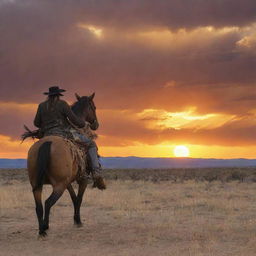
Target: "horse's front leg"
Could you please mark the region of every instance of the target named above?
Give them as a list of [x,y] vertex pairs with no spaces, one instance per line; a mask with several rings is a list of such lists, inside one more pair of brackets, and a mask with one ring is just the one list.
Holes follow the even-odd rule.
[[67,189],[69,193],[72,200],[72,201],[74,208],[74,220],[75,224],[78,224],[76,218],[76,212],[77,198],[76,194],[72,185],[73,184],[69,184],[67,187]]
[[84,193],[87,186],[87,180],[83,180],[78,182],[79,185],[77,197],[77,201],[76,203],[74,219],[76,224],[79,226],[82,226],[82,224],[80,216],[80,209],[83,198]]

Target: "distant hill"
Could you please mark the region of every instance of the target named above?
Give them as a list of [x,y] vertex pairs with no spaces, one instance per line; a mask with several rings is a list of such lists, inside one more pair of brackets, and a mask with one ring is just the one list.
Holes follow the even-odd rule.
[[[199,168],[222,167],[256,167],[256,159],[211,159],[189,158],[152,158],[130,157],[102,157],[101,162],[104,168],[115,169],[129,169],[152,168]],[[26,168],[26,159],[0,159],[0,168]]]
[[251,167],[256,166],[256,159],[211,159],[189,158],[151,158],[129,157],[106,157],[102,159],[102,164],[107,168],[114,168],[112,169],[119,168],[196,168],[217,167]]
[[26,168],[26,159],[0,159],[0,168]]

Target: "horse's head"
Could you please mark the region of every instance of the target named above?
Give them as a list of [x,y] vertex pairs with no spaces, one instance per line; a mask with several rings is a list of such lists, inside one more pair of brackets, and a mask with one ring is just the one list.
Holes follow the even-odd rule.
[[99,126],[99,125],[96,113],[96,107],[93,100],[95,95],[95,93],[89,96],[80,96],[76,93],[75,95],[77,99],[77,102],[74,103],[71,108],[72,108],[73,112],[80,118],[90,123],[90,126],[92,130],[97,130]]

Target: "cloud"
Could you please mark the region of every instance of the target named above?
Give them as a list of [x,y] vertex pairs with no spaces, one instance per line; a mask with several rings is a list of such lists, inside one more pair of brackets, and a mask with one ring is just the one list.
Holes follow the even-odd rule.
[[[142,112],[138,112],[129,110],[103,109],[98,109],[98,117],[100,122],[99,137],[97,143],[100,148],[104,148],[103,153],[109,155],[106,148],[120,148],[125,147],[134,148],[139,148],[163,145],[188,144],[192,145],[217,146],[227,147],[234,146],[244,147],[256,145],[256,136],[254,132],[256,128],[256,116],[255,112],[251,112],[248,116],[237,116],[218,114],[210,114],[200,115],[194,110],[189,110],[185,112],[169,113],[162,110],[146,110]],[[27,105],[12,103],[1,103],[0,106],[5,105],[5,111],[1,108],[0,116],[1,120],[4,120],[5,124],[0,127],[1,141],[4,145],[10,145],[4,148],[3,155],[8,155],[8,151],[12,155],[17,155],[20,151],[24,155],[28,148],[32,144],[32,140],[27,140],[25,146],[20,147],[18,144],[20,135],[23,131],[22,125],[25,124],[32,128],[32,123],[36,106],[34,105]],[[19,148],[15,151],[16,146]]]
[[[159,126],[153,122],[149,125],[145,125],[145,121],[140,120],[140,113],[136,113],[128,111],[124,111],[121,113],[116,110],[105,110],[100,113],[99,118],[102,124],[100,130],[101,135],[98,141],[101,146],[132,146],[140,144],[149,145],[155,145],[163,143],[176,144],[210,145],[227,146],[253,146],[256,142],[256,136],[254,132],[256,125],[256,117],[255,115],[247,117],[219,116],[206,116],[205,119],[212,119],[212,121],[204,122],[201,123],[195,120],[199,116],[192,115],[190,122],[182,123],[179,119],[180,128],[175,121],[171,121],[169,128],[163,125]],[[188,114],[180,113],[180,117],[187,118]]]
[[[212,25],[217,27],[232,26],[245,26],[255,21],[255,17],[256,5],[254,0],[217,0],[213,1],[195,0],[186,1],[174,0],[140,0],[142,1],[132,0],[128,1],[124,0],[116,1],[110,0],[88,1],[90,0],[80,1],[57,0],[53,2],[51,1],[37,1],[27,0],[20,3],[17,1],[12,1],[7,7],[15,9],[14,7],[33,10],[35,14],[39,12],[46,14],[51,18],[55,15],[62,17],[64,16],[72,21],[77,20],[97,25],[121,28],[123,29],[147,27],[158,27],[183,28],[192,28],[202,26],[207,26]],[[54,11],[58,8],[58,12]]]
[[[125,146],[139,143],[154,144],[169,141],[224,145],[249,145],[256,142],[252,132],[254,128],[254,109],[253,93],[256,81],[255,42],[256,20],[255,16],[256,2],[251,0],[218,0],[214,1],[194,0],[185,2],[180,0],[168,1],[164,0],[120,1],[107,0],[101,1],[47,1],[28,0],[24,1],[1,1],[0,10],[0,31],[1,35],[0,46],[0,83],[1,87],[0,104],[0,117],[4,122],[0,129],[0,134],[17,139],[22,130],[23,123],[32,123],[36,104],[45,99],[42,94],[49,86],[57,84],[68,90],[64,97],[71,102],[75,99],[73,93],[77,92],[82,95],[88,95],[96,91],[95,99],[102,125],[101,126],[99,143],[103,145]],[[169,113],[182,113],[192,108],[196,108],[196,114],[202,116],[214,114],[226,121],[211,129],[202,126],[198,129],[199,121],[190,122],[179,130],[173,128],[167,129],[156,129],[153,124],[166,121],[165,117],[159,115],[137,116],[148,108]],[[242,118],[236,128],[226,123],[227,116]],[[244,121],[249,116],[253,118],[251,122]]]
[[[100,99],[104,107],[111,107],[109,102],[102,98],[115,98],[115,107],[121,107],[118,98],[125,94],[129,102],[134,100],[138,102],[140,98],[150,97],[163,86],[172,80],[178,84],[185,84],[191,86],[201,84],[210,87],[217,86],[221,83],[251,83],[255,81],[254,58],[238,48],[236,43],[244,37],[238,26],[250,23],[255,5],[253,1],[232,1],[232,7],[229,1],[191,1],[185,6],[178,1],[120,1],[118,6],[112,1],[102,1],[98,2],[86,1],[74,3],[70,1],[26,1],[21,3],[17,1],[1,6],[0,11],[1,33],[2,37],[0,42],[1,56],[1,63],[0,80],[2,89],[1,100],[9,100],[23,102],[34,102],[43,98],[39,96],[48,86],[57,83],[71,91],[79,90],[84,94],[90,93],[94,90],[98,91]],[[101,41],[90,30],[90,26],[86,29],[78,27],[82,23],[97,27],[103,31],[104,36]],[[191,30],[179,30],[185,26],[184,21]],[[171,26],[178,29],[175,31],[170,30]],[[136,27],[136,30],[129,28]]]

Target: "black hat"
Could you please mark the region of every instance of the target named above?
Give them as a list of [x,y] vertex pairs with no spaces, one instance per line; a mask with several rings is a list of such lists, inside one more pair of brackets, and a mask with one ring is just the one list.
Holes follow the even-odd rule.
[[57,86],[54,86],[49,88],[49,92],[44,92],[45,95],[54,96],[52,95],[57,95],[64,96],[60,93],[62,92],[64,92],[67,90],[61,89]]

